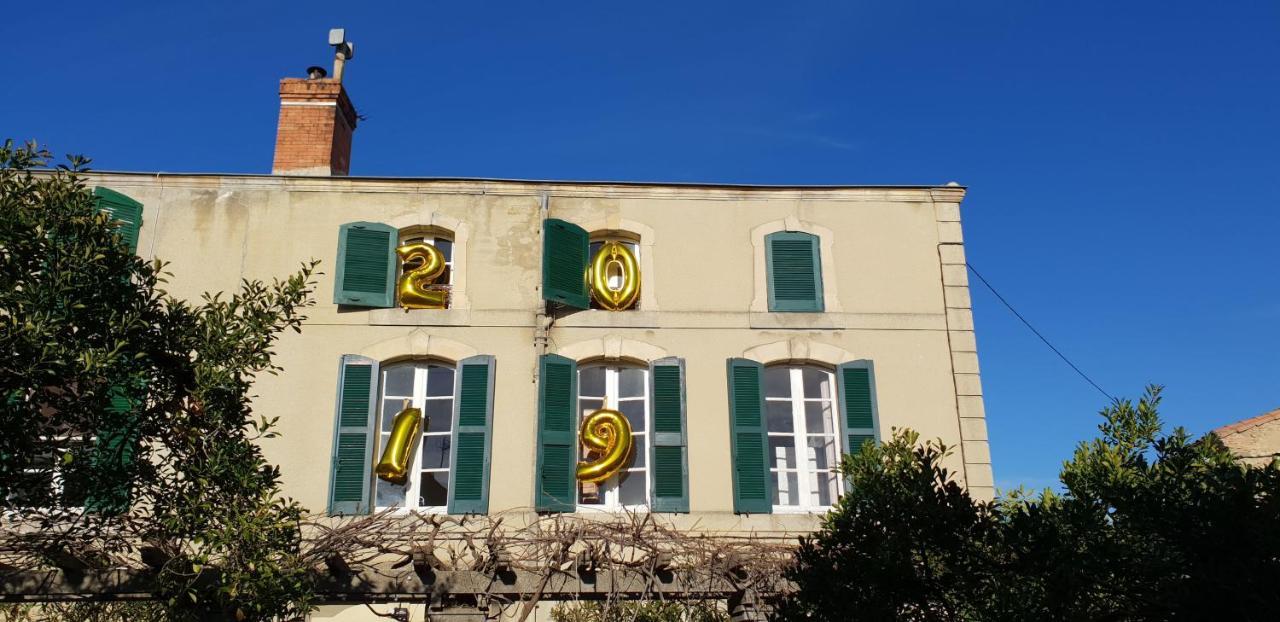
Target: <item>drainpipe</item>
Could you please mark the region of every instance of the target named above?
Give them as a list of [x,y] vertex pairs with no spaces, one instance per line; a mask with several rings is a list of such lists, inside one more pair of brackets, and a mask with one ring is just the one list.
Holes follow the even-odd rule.
[[[535,316],[534,339],[534,345],[537,359],[533,368],[533,383],[538,384],[541,358],[547,352],[549,341],[549,331],[554,319],[548,312],[550,303],[544,299]],[[540,223],[538,236],[540,243],[545,230],[544,223],[548,216],[549,206],[549,193],[544,191],[539,194],[540,212]],[[541,295],[540,286],[539,284],[539,295]]]

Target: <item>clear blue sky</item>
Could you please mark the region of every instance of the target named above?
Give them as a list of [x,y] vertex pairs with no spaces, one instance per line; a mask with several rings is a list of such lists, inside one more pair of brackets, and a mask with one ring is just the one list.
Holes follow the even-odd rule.
[[[901,2],[532,3],[462,2],[280,2],[156,3],[148,7],[111,2],[17,3],[5,8],[0,37],[8,48],[0,100],[0,136],[38,139],[56,151],[89,153],[100,169],[153,171],[268,172],[277,114],[277,79],[330,63],[327,28],[344,25],[358,46],[346,82],[365,120],[356,134],[352,174],[831,184],[932,184],[956,181],[971,187],[963,211],[970,261],[1057,345],[1112,394],[1136,396],[1148,381],[1167,384],[1166,419],[1197,433],[1280,406],[1280,4],[1273,0],[1208,2]],[[975,282],[973,293],[997,484],[1049,485],[1076,442],[1093,434],[1104,399],[1053,355]]]

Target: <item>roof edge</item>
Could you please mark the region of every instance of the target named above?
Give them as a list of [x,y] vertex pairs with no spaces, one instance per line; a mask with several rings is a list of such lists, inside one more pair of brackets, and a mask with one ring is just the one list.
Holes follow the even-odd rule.
[[[951,182],[946,184],[762,184],[715,182],[681,182],[659,181],[560,180],[447,176],[327,176],[254,173],[172,172],[124,171],[93,169],[83,172],[92,175],[125,175],[155,177],[213,177],[350,181],[463,182],[565,185],[631,186],[635,187],[650,186],[686,188],[721,188],[798,190],[805,189],[895,189],[930,190],[940,189],[965,191],[968,187]],[[46,172],[54,169],[38,169]]]
[[1273,421],[1280,420],[1280,408],[1278,408],[1254,417],[1218,427],[1212,432],[1221,437],[1231,434],[1237,434],[1265,424]]

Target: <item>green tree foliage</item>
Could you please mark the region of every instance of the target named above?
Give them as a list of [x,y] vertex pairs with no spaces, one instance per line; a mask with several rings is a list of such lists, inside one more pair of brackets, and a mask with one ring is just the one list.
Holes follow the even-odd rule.
[[164,608],[154,603],[144,602],[84,603],[76,602],[50,602],[52,603],[0,605],[0,622],[117,622],[124,620],[131,622],[170,622]]
[[686,602],[662,601],[650,601],[634,602],[623,601],[619,602],[574,602],[557,604],[550,615],[554,622],[727,622],[729,617],[722,607],[713,602],[690,601]]
[[[128,527],[169,558],[156,578],[171,620],[218,615],[241,620],[270,619],[308,611],[312,588],[298,550],[302,506],[279,495],[280,471],[264,459],[257,440],[274,436],[274,420],[254,415],[249,405],[255,376],[279,371],[272,363],[273,348],[284,331],[299,331],[312,297],[314,260],[286,279],[268,284],[248,280],[231,296],[207,295],[196,305],[165,294],[163,264],[145,262],[130,252],[82,180],[83,158],[49,172],[35,172],[49,157],[33,145],[16,146],[10,141],[0,147],[0,389],[0,498],[10,526],[40,524],[44,533],[62,533],[62,547],[85,559],[133,543],[107,537]],[[108,550],[85,550],[87,541]]]
[[1238,463],[1215,435],[1194,441],[1181,427],[1166,435],[1158,413],[1161,389],[1152,386],[1137,404],[1122,399],[1103,410],[1099,438],[1080,444],[1061,472],[1062,491],[1032,494],[1019,490],[994,503],[972,500],[943,465],[948,450],[938,441],[920,443],[913,432],[897,432],[892,439],[848,458],[841,468],[852,484],[814,536],[803,541],[791,577],[799,591],[780,604],[775,618],[788,621],[907,620],[1275,620],[1280,608],[1280,466],[1251,467]]

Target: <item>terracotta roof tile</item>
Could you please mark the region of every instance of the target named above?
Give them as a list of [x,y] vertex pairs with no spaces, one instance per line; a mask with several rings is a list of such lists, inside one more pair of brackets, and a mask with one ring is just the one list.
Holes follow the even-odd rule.
[[1267,413],[1237,422],[1225,425],[1215,429],[1213,431],[1217,436],[1222,437],[1232,434],[1237,434],[1270,422],[1280,420],[1280,407]]

